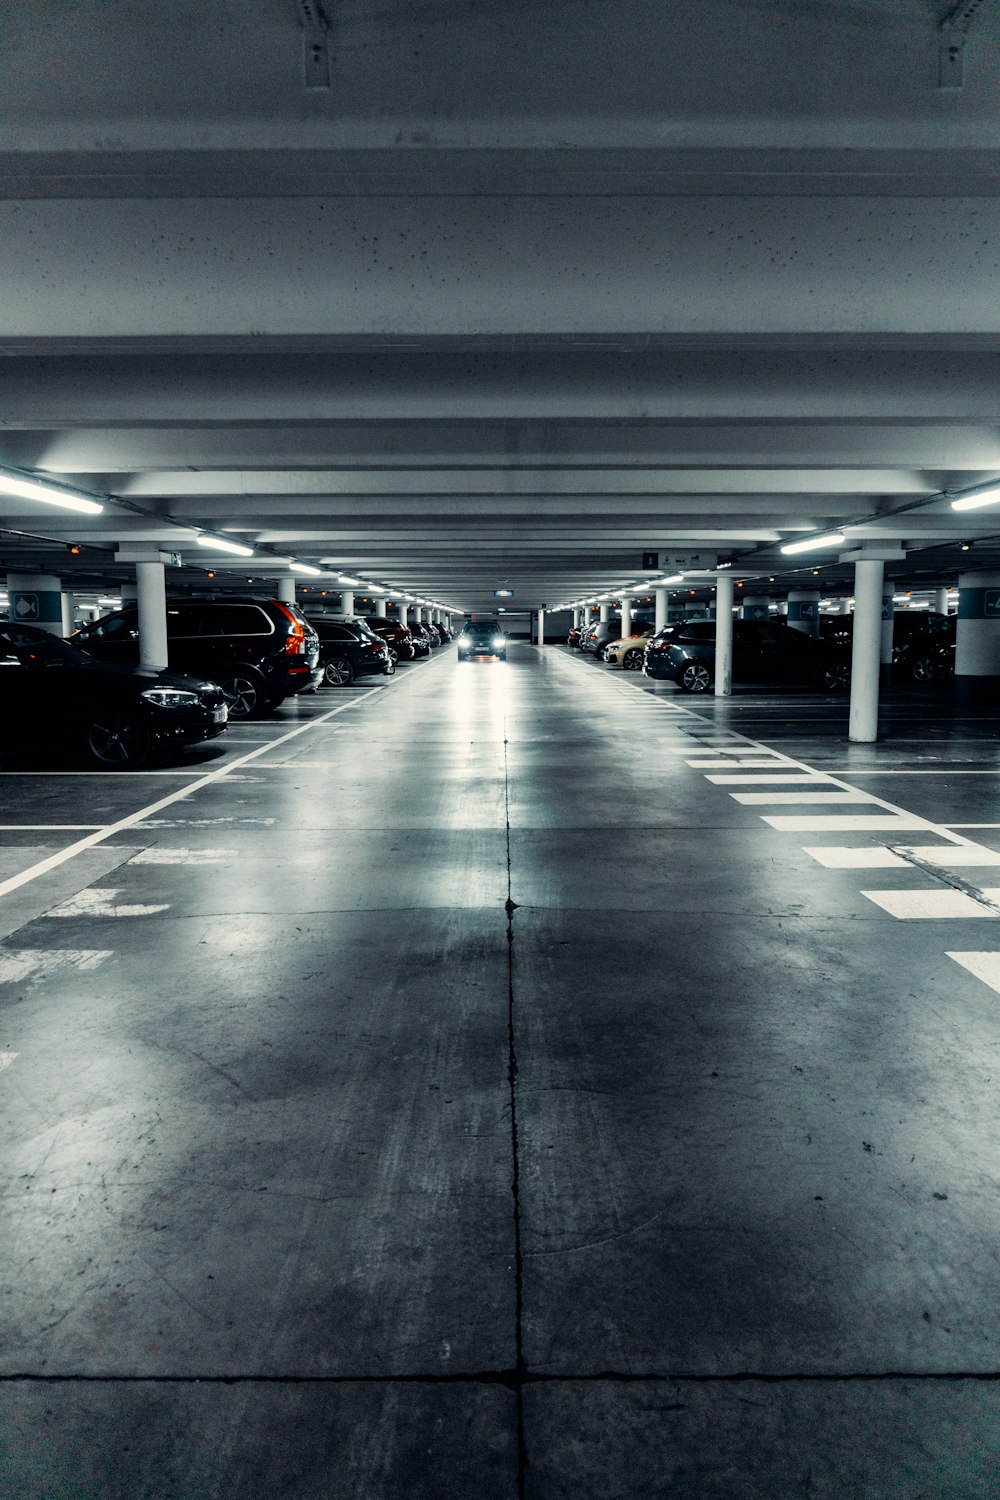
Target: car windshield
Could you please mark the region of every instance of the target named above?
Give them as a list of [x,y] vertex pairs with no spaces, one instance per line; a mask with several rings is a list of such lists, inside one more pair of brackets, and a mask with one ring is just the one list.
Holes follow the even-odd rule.
[[15,626],[4,626],[0,632],[0,649],[4,655],[13,654],[22,665],[40,667],[93,666],[93,661],[82,650],[61,639],[40,630],[34,631]]

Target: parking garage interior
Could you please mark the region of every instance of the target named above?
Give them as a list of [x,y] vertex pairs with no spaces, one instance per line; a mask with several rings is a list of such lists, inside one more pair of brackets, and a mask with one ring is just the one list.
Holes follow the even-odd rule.
[[[412,5],[260,0],[156,8],[57,1],[45,9],[0,4],[0,621],[61,637],[136,603],[139,671],[168,669],[170,601],[265,599],[303,616],[441,628],[439,641],[385,675],[309,684],[205,740],[114,767],[84,763],[69,727],[40,744],[0,704],[0,1492],[11,1500],[340,1499],[988,1500],[1000,1474],[998,1110],[1000,853],[999,11],[981,0],[707,0],[483,0]],[[712,669],[698,693],[574,648],[569,632],[600,623],[625,636],[714,621]],[[732,643],[743,621],[821,641],[843,634],[849,678],[801,685],[742,676]],[[897,648],[914,615],[940,620],[948,638],[932,672],[903,671]],[[506,654],[458,655],[464,622],[495,619]],[[0,694],[21,663],[0,651]]]

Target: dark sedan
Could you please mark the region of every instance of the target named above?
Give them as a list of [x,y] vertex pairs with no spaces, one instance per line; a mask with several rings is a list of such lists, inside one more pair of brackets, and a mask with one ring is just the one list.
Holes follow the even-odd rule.
[[368,675],[391,675],[395,670],[395,660],[390,654],[389,647],[363,620],[329,620],[317,615],[308,620],[320,640],[320,666],[325,684],[332,686],[349,686],[356,678]]
[[460,660],[467,660],[473,657],[490,656],[506,661],[507,638],[495,620],[469,621],[458,638],[458,656]]
[[101,768],[122,769],[143,765],[157,747],[186,745],[214,737],[225,729],[229,713],[221,686],[208,680],[179,673],[99,663],[78,648],[37,627],[0,622],[0,747],[8,751],[35,748],[81,753]]
[[[850,682],[850,653],[841,643],[821,641],[783,624],[772,622],[735,621],[733,632],[733,683],[774,684],[798,684],[828,691],[844,690]],[[645,649],[644,670],[650,677],[674,681],[686,693],[703,693],[713,685],[715,666],[715,622],[697,621],[674,628],[671,634],[653,636]]]

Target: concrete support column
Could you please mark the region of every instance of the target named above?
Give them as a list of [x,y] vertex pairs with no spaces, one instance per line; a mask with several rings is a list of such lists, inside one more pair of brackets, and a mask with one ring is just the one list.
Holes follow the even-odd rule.
[[842,598],[838,601],[835,613],[839,616],[849,616],[851,612],[851,607],[847,598]]
[[599,607],[599,621],[603,623],[608,621],[610,618],[610,605],[607,603],[601,603]]
[[631,635],[632,631],[632,608],[633,600],[631,596],[624,596],[621,600],[621,635],[623,639]]
[[654,593],[655,603],[654,630],[658,632],[664,628],[668,621],[668,592],[666,588],[657,588]]
[[849,740],[855,743],[873,743],[878,737],[879,666],[882,632],[882,590],[884,562],[876,559],[858,559],[855,564],[855,601],[852,652],[852,669],[849,722]]
[[123,607],[128,604],[137,602],[138,595],[137,586],[133,583],[123,583],[119,591]]
[[791,590],[788,595],[788,611],[787,622],[789,626],[814,637],[819,636],[819,609],[820,591],[815,589]]
[[933,608],[936,612],[943,614],[948,614],[948,589],[945,587],[936,589],[934,597]]
[[1000,684],[1000,572],[982,572],[963,573],[959,579],[959,598],[955,666],[956,699],[960,702],[977,702],[994,696]]
[[161,670],[168,665],[165,583],[165,571],[163,562],[136,562],[136,576],[138,595],[138,609],[140,666]]
[[572,623],[574,628],[579,628],[581,623],[581,612],[579,607],[573,608]]
[[61,594],[61,632],[64,639],[72,635],[74,628],[74,620],[75,610],[74,595],[72,591],[63,590]]
[[399,624],[403,627],[407,625],[409,605],[401,600],[398,605]]
[[275,585],[275,596],[280,602],[294,605],[296,601],[296,585],[294,577],[289,575],[277,579]]
[[353,615],[355,612],[355,603],[353,590],[347,589],[341,590],[341,612],[347,615]]
[[883,579],[882,592],[882,604],[880,652],[880,688],[886,688],[890,685],[894,629],[894,600],[895,586],[892,580]]
[[545,625],[545,609],[539,609],[537,617],[537,645],[542,647],[545,643],[544,635]]
[[756,596],[752,595],[741,598],[740,612],[742,620],[751,620],[758,621],[770,619],[770,596]]
[[729,697],[732,691],[733,627],[734,583],[731,571],[716,576],[716,637],[715,660],[715,696],[720,697]]
[[39,627],[56,636],[62,636],[62,592],[60,580],[54,576],[36,573],[9,573],[7,579],[7,589],[9,600],[9,617],[12,623],[28,624]]

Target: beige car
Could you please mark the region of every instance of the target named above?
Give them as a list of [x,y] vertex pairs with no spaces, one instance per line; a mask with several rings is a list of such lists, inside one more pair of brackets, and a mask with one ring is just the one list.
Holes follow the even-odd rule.
[[626,638],[610,641],[604,649],[604,660],[609,666],[629,671],[641,671],[643,666],[644,652],[646,640],[652,630],[652,626],[638,627],[638,632]]

